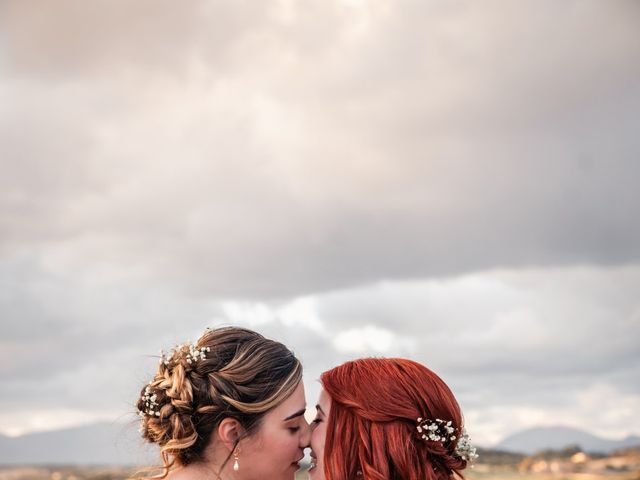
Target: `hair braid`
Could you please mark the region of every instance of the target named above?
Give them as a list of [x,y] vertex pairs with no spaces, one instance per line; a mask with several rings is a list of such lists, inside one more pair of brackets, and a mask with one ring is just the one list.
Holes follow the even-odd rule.
[[458,403],[447,385],[434,373],[422,365],[406,359],[368,358],[349,362],[323,373],[320,380],[332,401],[327,426],[323,461],[326,480],[351,480],[358,477],[357,470],[361,471],[363,480],[448,480],[455,476],[461,477],[467,462],[456,453],[457,440],[445,442],[423,440],[416,430],[416,421],[418,417],[450,419],[457,432],[462,431],[462,416]]
[[234,418],[241,424],[248,436],[257,429],[264,414],[282,402],[295,390],[302,377],[301,365],[297,358],[283,344],[267,339],[252,330],[234,327],[225,327],[208,331],[194,344],[185,344],[176,348],[168,359],[162,358],[152,382],[142,388],[137,407],[142,419],[142,435],[147,441],[159,445],[162,462],[161,471],[155,478],[165,478],[174,466],[188,464],[200,459],[217,425],[226,417]]

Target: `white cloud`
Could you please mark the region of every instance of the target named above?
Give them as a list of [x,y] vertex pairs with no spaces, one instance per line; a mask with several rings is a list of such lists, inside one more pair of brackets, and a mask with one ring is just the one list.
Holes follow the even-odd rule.
[[[532,405],[491,405],[466,411],[465,417],[468,427],[477,443],[484,446],[497,445],[507,434],[530,428],[545,426],[566,426],[586,430],[603,438],[619,440],[638,432],[639,426],[634,417],[640,402],[640,394],[625,394],[609,385],[596,383],[570,395],[574,405],[564,405],[553,408]],[[557,395],[566,395],[566,392],[558,391]]]
[[318,314],[315,299],[312,297],[304,297],[293,300],[289,303],[284,305],[278,312],[283,324],[287,328],[293,328],[302,327],[318,334],[326,334],[324,326]]
[[[40,316],[42,340],[36,342],[21,336],[21,323],[2,325],[6,345],[2,376],[5,389],[4,411],[13,411],[13,420],[4,431],[16,434],[21,423],[25,430],[46,425],[28,420],[36,409],[40,419],[52,418],[61,409],[78,410],[84,419],[104,419],[103,412],[131,415],[136,394],[156,366],[158,350],[198,336],[207,325],[234,324],[248,326],[287,344],[303,360],[309,405],[313,405],[318,394],[320,372],[359,356],[402,356],[417,359],[443,377],[457,395],[478,443],[493,443],[514,430],[540,424],[592,425],[595,417],[599,423],[592,431],[615,436],[640,430],[633,413],[640,407],[637,380],[640,370],[637,356],[640,266],[620,268],[566,268],[487,271],[439,280],[390,281],[276,302],[254,302],[193,298],[121,284],[132,291],[124,297],[113,284],[94,284],[89,292],[67,277],[46,278],[34,271],[31,278],[41,278],[38,290],[15,284],[10,298],[24,298],[15,305],[3,303],[3,312],[30,304],[35,313],[24,310],[15,317]],[[15,277],[15,269],[5,271],[4,282]],[[69,299],[59,295],[66,290],[74,293]],[[47,358],[47,370],[42,369],[42,358]],[[101,392],[98,403],[93,392]],[[80,294],[82,303],[73,299]]]
[[231,323],[247,325],[252,328],[259,328],[275,322],[285,328],[295,328],[299,327],[322,334],[324,329],[315,307],[315,299],[311,297],[300,297],[279,306],[260,302],[224,301],[221,305],[223,317]]
[[367,325],[360,328],[353,328],[341,331],[334,336],[333,341],[334,346],[340,353],[353,353],[364,354],[372,352],[377,354],[389,352],[396,336],[389,330],[371,325]]
[[5,413],[0,414],[0,423],[2,426],[2,434],[13,437],[18,436],[35,431],[42,432],[72,427],[100,421],[113,421],[122,416],[121,412],[116,409],[108,411],[95,410],[83,411],[77,408],[42,408],[32,407],[27,411],[21,411]]

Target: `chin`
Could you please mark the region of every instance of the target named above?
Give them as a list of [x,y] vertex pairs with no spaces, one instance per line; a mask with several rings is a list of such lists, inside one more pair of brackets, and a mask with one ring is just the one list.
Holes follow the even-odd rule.
[[320,467],[316,466],[312,466],[307,472],[311,480],[324,480],[324,476],[322,475],[320,471]]
[[291,463],[288,467],[284,473],[283,471],[283,474],[282,478],[285,479],[291,480],[295,478],[296,472],[300,470],[300,466],[296,463]]

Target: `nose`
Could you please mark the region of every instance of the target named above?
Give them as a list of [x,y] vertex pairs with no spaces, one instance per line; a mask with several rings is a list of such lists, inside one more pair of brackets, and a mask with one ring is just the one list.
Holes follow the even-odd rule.
[[311,432],[311,428],[305,419],[301,428],[300,440],[299,444],[302,449],[310,447]]

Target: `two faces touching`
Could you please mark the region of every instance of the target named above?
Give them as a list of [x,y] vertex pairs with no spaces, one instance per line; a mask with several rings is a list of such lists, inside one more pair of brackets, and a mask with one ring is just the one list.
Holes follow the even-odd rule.
[[[262,478],[267,480],[269,472],[282,472],[282,477],[274,476],[273,478],[287,478],[287,469],[277,468],[277,464],[284,465],[288,459],[295,458],[290,467],[295,471],[300,469],[300,462],[304,456],[303,450],[311,446],[311,463],[308,473],[312,480],[324,480],[323,457],[328,415],[330,411],[331,399],[325,391],[321,391],[316,409],[316,417],[309,425],[304,416],[306,409],[304,386],[301,382],[292,395],[272,411],[266,414],[259,435],[253,440],[258,440],[255,445],[247,450],[260,452],[260,456],[268,457],[261,461],[256,458],[246,457],[247,462],[259,461],[263,468]],[[239,478],[255,478],[250,476],[235,475]],[[276,426],[280,422],[280,429]]]
[[153,477],[172,480],[226,479],[249,480],[292,480],[299,469],[305,448],[311,447],[311,467],[308,472],[311,480],[402,479],[444,480],[460,474],[475,452],[462,452],[457,445],[463,437],[462,415],[453,394],[439,377],[419,363],[404,359],[367,358],[348,362],[323,373],[320,379],[323,388],[316,406],[316,416],[310,426],[305,419],[306,403],[300,362],[285,346],[250,330],[234,327],[208,330],[195,344],[186,344],[163,356],[154,378],[143,388],[137,405],[144,439],[160,446],[162,464]]

